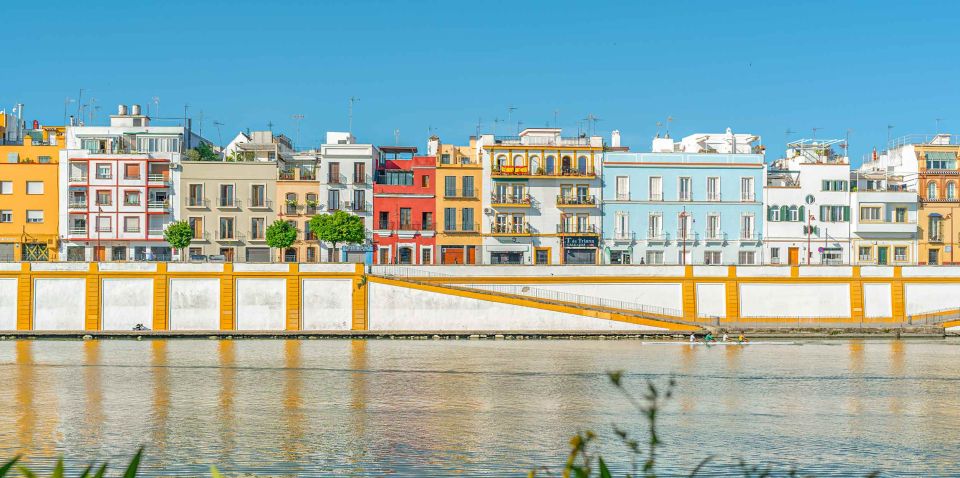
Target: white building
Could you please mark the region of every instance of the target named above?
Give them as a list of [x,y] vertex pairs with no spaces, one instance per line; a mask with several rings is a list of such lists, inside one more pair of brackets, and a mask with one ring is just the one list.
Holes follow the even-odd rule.
[[916,264],[918,256],[917,246],[918,232],[918,197],[915,188],[910,186],[916,184],[915,180],[909,181],[901,174],[889,171],[878,163],[867,163],[851,175],[852,230],[853,230],[851,249],[854,253],[853,265],[903,265]]
[[601,262],[601,213],[599,200],[602,186],[601,167],[604,146],[601,136],[563,137],[559,128],[529,128],[512,137],[482,135],[478,143],[483,169],[482,207],[484,214],[481,224],[483,238],[482,262],[488,264],[596,264]]
[[850,242],[852,231],[850,216],[850,167],[848,158],[834,149],[841,147],[842,140],[817,140],[805,139],[788,143],[785,157],[774,161],[768,168],[766,185],[764,189],[764,203],[767,215],[764,230],[765,255],[764,264],[850,264]]
[[171,250],[163,237],[163,229],[178,217],[177,192],[179,188],[179,164],[183,153],[204,141],[186,126],[151,126],[149,117],[141,114],[139,105],[133,105],[128,113],[126,105],[120,105],[117,115],[111,115],[110,126],[72,126],[67,128],[66,147],[61,153],[59,166],[60,184],[67,186],[60,189],[60,214],[61,256],[71,260],[172,260]]
[[362,245],[339,245],[335,252],[329,244],[321,244],[321,259],[327,261],[372,262],[372,250],[371,233],[373,226],[373,172],[380,153],[377,147],[371,144],[358,144],[352,134],[345,132],[327,132],[325,144],[321,145],[321,162],[319,174],[320,190],[320,197],[325,212],[343,210],[362,217],[368,234],[367,243]]

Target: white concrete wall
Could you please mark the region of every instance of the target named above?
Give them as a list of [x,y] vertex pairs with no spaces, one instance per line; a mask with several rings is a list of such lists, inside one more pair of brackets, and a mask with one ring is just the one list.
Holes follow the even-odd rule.
[[302,279],[302,330],[350,330],[352,326],[352,299],[353,285],[350,279]]
[[178,263],[174,262],[168,264],[168,272],[222,272],[224,269],[224,264],[216,263]]
[[740,317],[791,317],[798,316],[811,318],[822,317],[834,317],[845,318],[850,317],[850,303],[849,284],[836,284],[830,283],[816,284],[763,283],[759,284],[740,284]]
[[235,281],[236,307],[236,330],[284,330],[286,323],[286,279],[246,278],[240,278]]
[[101,322],[103,330],[132,330],[137,324],[141,324],[152,329],[153,310],[153,279],[145,278],[104,278],[102,282],[102,309]]
[[247,263],[235,263],[233,271],[238,272],[288,272],[290,269],[290,264],[284,263],[269,264]]
[[906,315],[911,315],[935,311],[943,309],[960,307],[960,284],[914,283],[905,283],[904,287],[906,311]]
[[864,312],[864,318],[887,318],[892,317],[892,307],[891,284],[887,283],[863,283],[863,290]]
[[[552,284],[536,283],[525,283],[509,284],[522,291],[522,287],[526,286],[531,288],[605,299],[618,300],[649,306],[682,310],[682,288],[680,283],[668,283],[560,283]],[[484,284],[468,284],[464,286],[482,289],[487,288],[496,290],[496,286],[488,286]],[[536,296],[535,290],[526,295]]]
[[17,312],[17,295],[18,279],[14,278],[4,278],[0,280],[0,330],[16,330]]
[[[355,273],[356,264],[352,263],[303,263],[298,265],[301,272],[320,273]],[[345,200],[342,195],[340,200]],[[323,196],[324,200],[327,197]]]
[[85,328],[86,283],[85,279],[73,278],[36,278],[34,282],[34,330],[81,330]]
[[220,279],[199,279],[175,278],[169,280],[169,330],[218,330],[220,322]]
[[684,277],[684,266],[616,265],[567,265],[545,266],[519,265],[446,265],[424,266],[420,265],[411,267],[397,266],[371,266],[371,272],[376,274],[407,269],[410,276],[416,276],[418,272],[423,272],[425,276],[434,275],[438,276],[465,277],[549,277],[553,276],[564,277],[598,277],[621,276],[654,277]]
[[725,284],[719,283],[714,284],[697,284],[696,292],[697,310],[697,316],[702,318],[707,317],[717,317],[726,318],[726,298],[725,293],[726,289]]
[[127,271],[150,272],[155,272],[157,269],[157,263],[143,262],[105,262],[97,264],[100,271],[108,272],[111,271]]
[[376,283],[369,283],[369,330],[488,330],[492,331],[529,330],[655,330],[657,328],[519,306],[474,299]]
[[960,267],[950,266],[917,266],[915,267],[902,267],[902,277],[960,277]]

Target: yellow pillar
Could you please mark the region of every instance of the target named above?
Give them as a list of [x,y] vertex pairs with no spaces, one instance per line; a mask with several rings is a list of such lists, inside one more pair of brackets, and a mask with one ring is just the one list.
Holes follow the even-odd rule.
[[223,273],[220,280],[221,307],[220,330],[234,330],[235,326],[234,315],[234,305],[235,299],[233,270],[232,263],[225,263]]
[[352,281],[352,318],[352,330],[368,330],[367,315],[367,288],[364,265],[362,264],[356,264],[354,279]]
[[169,325],[167,319],[169,299],[168,292],[169,283],[167,275],[167,263],[157,263],[157,270],[154,281],[153,323],[152,330],[168,330]]
[[735,321],[739,319],[740,312],[739,308],[740,304],[739,295],[739,286],[736,273],[736,266],[728,266],[728,278],[731,278],[725,283],[726,307],[726,321]]
[[17,330],[32,330],[33,308],[33,279],[31,273],[30,263],[24,262],[21,265],[21,271],[18,277],[17,308]]
[[850,305],[851,309],[850,314],[852,320],[857,321],[862,321],[864,318],[863,284],[860,278],[860,266],[852,266],[852,279],[850,283]]
[[293,330],[291,331],[301,330],[301,283],[298,264],[292,262],[289,266],[289,274],[286,280],[286,330]]
[[85,330],[95,331],[101,329],[100,325],[101,307],[101,287],[98,263],[92,261],[89,265],[89,270],[86,279],[86,311]]
[[899,265],[894,268],[894,276],[891,282],[891,307],[893,320],[902,322],[906,320],[905,307],[905,297],[904,286],[902,276],[902,269]]
[[696,320],[697,316],[696,282],[693,279],[693,266],[687,265],[685,268],[685,278],[682,283],[682,290],[683,318],[686,320]]

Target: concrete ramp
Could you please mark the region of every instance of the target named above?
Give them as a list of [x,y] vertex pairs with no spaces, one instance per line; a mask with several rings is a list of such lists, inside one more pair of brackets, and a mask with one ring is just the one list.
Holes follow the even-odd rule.
[[698,326],[669,320],[649,318],[640,314],[537,298],[519,296],[484,290],[422,282],[416,280],[368,276],[369,298],[369,330],[431,330],[562,331],[576,330],[585,331],[689,331],[702,330]]

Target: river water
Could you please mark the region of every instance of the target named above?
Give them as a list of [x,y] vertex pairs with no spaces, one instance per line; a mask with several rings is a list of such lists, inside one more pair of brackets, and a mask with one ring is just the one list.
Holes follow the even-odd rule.
[[609,382],[606,371],[623,370],[627,388],[641,394],[648,379],[662,386],[673,376],[678,385],[657,422],[663,443],[657,465],[663,476],[689,472],[703,457],[716,456],[707,474],[728,474],[737,459],[820,475],[848,476],[878,469],[885,475],[960,476],[960,341],[915,340],[756,342],[746,346],[696,346],[628,340],[286,340],[200,340],[2,341],[0,352],[0,458],[23,453],[32,464],[44,469],[60,454],[74,465],[108,459],[118,467],[144,445],[149,476],[201,476],[213,463],[232,476],[420,475],[519,476],[540,465],[557,469],[563,464],[570,436],[580,430],[594,430],[600,436],[597,450],[620,471],[630,462],[623,446],[617,445],[610,424],[636,431],[643,440],[645,423]]

